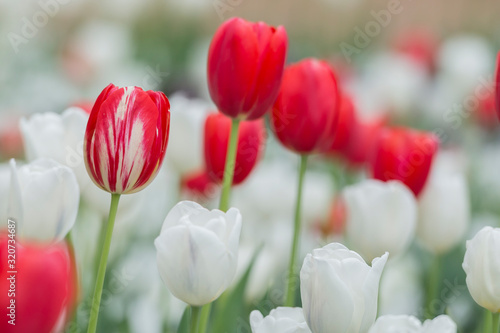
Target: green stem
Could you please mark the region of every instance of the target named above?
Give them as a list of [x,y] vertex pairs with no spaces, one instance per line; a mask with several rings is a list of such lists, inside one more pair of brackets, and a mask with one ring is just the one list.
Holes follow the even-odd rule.
[[295,304],[296,285],[295,272],[295,263],[297,255],[298,249],[299,238],[301,229],[301,221],[300,217],[301,213],[301,203],[303,184],[305,173],[307,166],[307,161],[308,155],[302,155],[300,161],[299,175],[298,182],[298,189],[295,209],[294,230],[290,261],[289,265],[288,274],[288,282],[285,302],[285,306],[289,307],[293,307]]
[[492,318],[491,323],[492,321],[492,333],[498,333],[499,331],[499,325],[500,313],[492,313]]
[[198,333],[205,333],[206,331],[207,326],[211,310],[212,303],[208,303],[210,304],[206,304],[201,308],[201,312],[199,324]]
[[200,310],[201,308],[197,306],[191,306],[191,318],[190,333],[197,333],[199,328]]
[[442,263],[441,256],[437,254],[433,256],[433,260],[429,274],[428,279],[429,277],[427,288],[426,310],[427,308],[426,315],[426,319],[431,319],[438,315],[438,313],[434,313],[433,305],[433,301],[437,300],[439,291],[441,275],[441,265]]
[[233,180],[236,159],[236,155],[238,143],[238,136],[240,120],[237,118],[233,118],[232,123],[230,137],[227,150],[226,159],[223,177],[223,184],[219,207],[220,211],[226,211],[229,207],[229,200],[231,187]]
[[88,333],[95,333],[96,331],[100,305],[106,270],[107,263],[111,242],[113,229],[116,217],[120,194],[112,194],[109,216],[106,231],[104,242],[101,251],[100,262],[97,274],[92,304],[89,321]]

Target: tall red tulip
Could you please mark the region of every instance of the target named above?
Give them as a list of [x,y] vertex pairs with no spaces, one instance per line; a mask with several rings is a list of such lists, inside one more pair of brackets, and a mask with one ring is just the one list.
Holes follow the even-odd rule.
[[239,18],[232,18],[221,25],[214,36],[209,49],[208,60],[208,86],[212,99],[222,113],[232,118],[240,117],[242,119],[252,120],[261,117],[269,110],[277,96],[284,68],[287,48],[287,35],[285,29],[281,26],[275,28],[262,22],[252,23]]
[[[220,113],[212,113],[206,119],[204,131],[204,152],[206,169],[210,178],[215,182],[220,183],[223,179],[228,145],[231,128],[231,119]],[[240,123],[236,156],[236,160],[234,170],[233,184],[238,184],[244,181],[256,165],[263,151],[265,140],[265,125],[263,119],[249,121],[244,121]]]
[[343,152],[348,147],[350,142],[353,137],[353,133],[357,121],[354,107],[354,103],[351,96],[342,93],[339,111],[338,124],[335,129],[333,136],[333,141],[329,149],[330,152]]
[[433,158],[438,149],[439,143],[439,139],[433,133],[416,131],[416,130],[405,128],[387,128],[381,131],[376,145],[373,163],[372,165],[374,178],[385,181],[390,180],[399,180],[409,187],[417,197],[422,190],[428,177]]
[[376,143],[380,132],[384,127],[387,120],[383,117],[378,117],[370,120],[360,119],[356,120],[354,125],[352,131],[348,145],[344,150],[344,155],[352,167],[360,167],[365,165],[370,162],[373,156]]
[[[59,320],[70,316],[75,297],[76,285],[73,259],[67,245],[62,242],[49,245],[31,244],[21,244],[16,240],[15,265],[12,270],[8,265],[8,244],[9,239],[6,234],[0,234],[0,317],[0,332],[6,333],[13,332],[28,332],[47,333],[52,332]],[[15,325],[9,324],[9,320],[15,319]],[[8,272],[13,270],[17,272],[16,275]],[[14,275],[15,279],[9,279]],[[11,312],[14,316],[10,316]]]
[[170,119],[169,102],[165,95],[161,92],[145,91],[138,87],[119,88],[111,84],[101,92],[96,101],[90,115],[85,135],[84,146],[84,157],[88,173],[96,185],[106,191],[118,194],[127,194],[139,191],[148,185],[154,178],[159,170],[165,154],[168,140]]
[[497,60],[495,78],[495,83],[494,81],[496,96],[496,107],[498,116],[500,117],[500,51],[497,56]]
[[339,96],[337,80],[331,68],[326,62],[313,59],[305,59],[286,68],[278,97],[273,107],[271,121],[272,129],[281,143],[289,149],[301,154],[320,152],[326,152],[332,145],[338,120],[339,108]]

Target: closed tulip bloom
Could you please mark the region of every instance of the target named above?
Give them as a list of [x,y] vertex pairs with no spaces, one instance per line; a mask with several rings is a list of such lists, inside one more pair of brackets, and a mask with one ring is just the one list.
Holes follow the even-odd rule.
[[[47,333],[59,331],[55,329],[58,324],[68,316],[73,309],[75,298],[76,284],[74,267],[74,259],[66,244],[62,242],[49,245],[34,244],[21,242],[16,240],[16,260],[14,269],[17,273],[14,280],[8,280],[12,275],[7,268],[0,270],[0,289],[5,292],[0,293],[0,314],[2,318],[0,322],[0,331],[4,333],[27,332]],[[10,238],[5,234],[0,234],[0,267],[6,268],[8,264],[8,246]],[[15,300],[14,307],[14,316],[10,318],[11,309],[7,308],[11,305],[11,300]],[[14,296],[9,292],[11,282],[15,284]],[[9,320],[14,319],[15,325],[9,324]]]
[[373,156],[376,144],[380,131],[382,131],[387,120],[383,117],[368,120],[358,119],[354,123],[349,142],[343,153],[352,167],[360,167],[365,165],[370,162]]
[[457,333],[457,326],[453,320],[447,315],[441,315],[431,320],[427,320],[422,324],[415,316],[401,315],[387,315],[378,318],[376,322],[369,331],[369,333],[444,333]]
[[279,307],[270,311],[268,316],[264,317],[258,310],[254,310],[250,315],[250,325],[253,333],[312,333],[305,321],[302,308],[297,308]]
[[470,240],[466,244],[466,251],[462,266],[466,274],[466,284],[473,299],[481,306],[494,313],[500,312],[500,278],[500,260],[498,254],[500,251],[500,228],[494,228],[487,226],[482,229]]
[[77,215],[80,195],[77,180],[72,170],[50,159],[38,159],[17,169],[15,161],[11,159],[11,175],[10,204],[11,210],[8,215],[19,223],[18,235],[21,237],[42,242],[50,242],[62,240],[74,225]]
[[334,139],[330,148],[330,152],[344,152],[348,147],[350,142],[353,137],[353,131],[357,122],[354,103],[351,96],[342,93],[340,105],[339,112],[338,124],[334,134]]
[[221,25],[218,29],[213,38],[209,49],[207,70],[209,91],[212,99],[220,111],[229,117],[250,120],[260,118],[269,110],[276,98],[279,89],[284,68],[288,41],[285,29],[281,26],[275,28],[262,22],[254,23],[246,21],[240,18],[232,18]]
[[98,97],[91,112],[85,134],[84,149],[84,157],[87,170],[91,178],[98,187],[108,192],[118,194],[128,194],[138,192],[149,184],[159,171],[167,146],[170,120],[169,101],[162,92],[144,91],[138,87],[119,88],[110,83],[101,93]]
[[339,243],[332,243],[322,248],[313,250],[312,254],[307,254],[300,272],[300,287],[304,314],[307,324],[313,333],[366,333],[375,321],[377,310],[377,301],[380,278],[388,257],[388,253],[372,261],[372,268],[367,264],[360,255]]
[[[216,183],[221,183],[223,179],[229,138],[231,129],[231,119],[220,113],[212,113],[206,119],[204,131],[204,148],[205,166],[209,177]],[[256,165],[262,154],[264,148],[266,131],[263,119],[251,121],[244,121],[239,124],[238,144],[234,169],[233,184],[240,184],[245,180]]]
[[164,221],[160,235],[156,238],[157,262],[160,274],[168,289],[179,299],[193,306],[199,306],[210,303],[216,299],[229,287],[236,273],[238,248],[241,226],[241,216],[238,210],[234,208],[229,209],[227,213],[217,210],[209,211],[198,204],[190,201],[182,201],[172,208]]
[[384,182],[370,179],[348,187],[344,190],[343,194],[347,207],[347,213],[346,232],[353,249],[357,251],[368,261],[387,252],[393,257],[403,253],[413,239],[415,232],[417,216],[417,202],[412,192],[399,181]]
[[405,128],[388,128],[381,131],[376,145],[372,167],[373,177],[384,181],[391,180],[400,180],[411,189],[416,196],[420,194],[427,180],[433,158],[438,149],[439,143],[439,139],[433,133],[416,131],[416,130]]
[[340,103],[337,80],[328,63],[314,59],[305,59],[286,68],[278,97],[273,107],[271,121],[272,129],[279,140],[285,147],[300,154],[320,152],[327,152],[331,147],[334,140],[338,119]]
[[469,225],[470,219],[470,205],[469,194],[466,176],[462,173],[439,168],[435,165],[427,183],[418,201],[418,213],[417,236],[421,243],[427,248],[436,254],[443,254],[447,252],[457,245],[462,242]]

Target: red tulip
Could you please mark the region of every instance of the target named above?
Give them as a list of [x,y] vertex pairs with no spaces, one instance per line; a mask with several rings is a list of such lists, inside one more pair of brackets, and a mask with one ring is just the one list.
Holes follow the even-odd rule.
[[[204,131],[204,152],[206,169],[210,178],[215,182],[219,183],[223,180],[228,144],[232,120],[220,113],[212,113],[206,119]],[[233,184],[239,184],[245,180],[257,163],[263,151],[265,140],[265,125],[263,119],[249,121],[242,121],[239,127],[238,144],[234,171]]]
[[405,128],[386,128],[380,132],[376,147],[372,166],[374,178],[385,181],[390,180],[399,180],[409,187],[417,197],[422,190],[427,180],[433,158],[439,146],[439,140],[433,133],[423,132]]
[[168,140],[170,119],[169,102],[162,92],[144,91],[138,87],[119,88],[111,84],[102,91],[94,105],[90,115],[86,130],[84,143],[85,161],[88,173],[96,185],[102,189],[111,193],[127,194],[139,191],[148,185],[154,178],[158,172],[165,154]]
[[339,113],[338,124],[335,130],[334,135],[334,139],[331,146],[329,150],[333,152],[340,152],[344,151],[348,147],[351,140],[353,136],[353,131],[355,127],[357,121],[352,98],[348,94],[343,94],[341,98]]
[[360,167],[371,161],[379,133],[383,128],[386,122],[386,118],[376,118],[369,120],[364,120],[360,119],[355,121],[350,138],[350,140],[343,152],[352,167]]
[[210,199],[210,196],[214,194],[218,185],[216,185],[205,170],[190,173],[182,177],[181,182],[181,191],[186,194],[190,198],[201,200],[205,200]]
[[339,108],[339,95],[337,81],[332,69],[326,62],[313,59],[305,59],[286,68],[278,97],[273,107],[271,121],[273,131],[284,146],[298,153],[327,152],[332,145],[338,120]]
[[326,237],[333,235],[341,235],[344,233],[346,222],[347,217],[347,213],[345,201],[341,196],[336,196],[330,208],[329,214],[326,221],[320,226],[320,231],[323,236]]
[[497,112],[500,118],[500,52],[499,52],[497,57],[497,61],[496,70],[495,80],[494,85],[495,83],[496,99],[496,106]]
[[222,113],[233,118],[239,117],[243,119],[252,120],[261,117],[269,110],[277,96],[284,68],[287,46],[287,37],[285,29],[281,26],[277,28],[269,26],[262,22],[254,23],[248,22],[240,18],[232,18],[220,26],[214,36],[209,49],[208,60],[208,86],[212,99]]
[[[15,263],[14,271],[18,274],[9,273],[12,262],[8,262],[8,244],[9,239],[6,234],[1,234],[0,239],[0,289],[0,315],[2,319],[0,323],[0,332],[6,333],[13,332],[29,332],[46,333],[53,332],[54,327],[58,324],[60,319],[69,317],[73,308],[76,286],[73,259],[67,246],[64,242],[49,245],[29,244],[22,245],[16,240]],[[7,322],[14,318],[8,315],[15,312],[15,326]],[[8,307],[12,308],[10,300],[15,300],[15,310],[11,311]],[[13,275],[15,276],[15,280],[7,280]],[[13,286],[10,281],[15,281]]]
[[488,96],[481,96],[485,98],[478,98],[478,104],[477,109],[474,110],[474,115],[478,123],[486,130],[493,130],[498,127],[498,119],[496,109],[496,95],[492,92],[488,91]]

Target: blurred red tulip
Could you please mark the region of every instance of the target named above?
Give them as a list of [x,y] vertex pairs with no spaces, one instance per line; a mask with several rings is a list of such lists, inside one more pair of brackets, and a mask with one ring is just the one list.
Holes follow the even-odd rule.
[[494,93],[488,91],[488,95],[484,98],[478,98],[479,103],[477,108],[473,114],[481,127],[487,130],[493,130],[498,127],[498,121],[496,109],[496,98]]
[[209,49],[208,60],[208,86],[212,99],[222,113],[233,118],[240,117],[247,120],[252,120],[261,117],[269,110],[277,96],[284,68],[287,46],[287,35],[285,29],[281,26],[275,28],[262,22],[252,23],[239,18],[232,18],[221,25],[214,36]]
[[330,149],[331,152],[341,152],[346,150],[353,135],[353,131],[355,127],[356,121],[357,121],[352,98],[346,94],[342,94],[340,103],[338,123],[336,128],[334,132],[334,139]]
[[181,180],[181,191],[191,198],[196,199],[205,200],[210,199],[210,196],[214,194],[215,188],[217,186],[205,170],[201,170],[184,175]]
[[436,60],[438,52],[438,42],[435,36],[429,31],[418,29],[406,30],[396,38],[395,45],[396,51],[401,52],[424,66],[432,75],[436,70]]
[[86,130],[84,144],[84,154],[87,170],[91,178],[98,187],[111,193],[127,194],[139,191],[148,185],[154,178],[158,172],[166,151],[169,133],[170,115],[170,108],[169,101],[162,92],[144,91],[138,87],[119,88],[111,84],[102,91],[94,105],[90,115]]
[[385,128],[380,132],[375,149],[374,157],[372,165],[373,177],[382,181],[393,180],[398,180],[402,182],[411,189],[417,197],[422,190],[428,177],[433,158],[438,149],[439,143],[438,137],[432,133],[428,132],[422,132],[406,128]]
[[326,237],[332,235],[341,235],[344,233],[347,214],[346,205],[344,199],[340,196],[336,196],[331,206],[327,221],[321,226],[320,230],[323,236]]
[[[0,332],[6,333],[13,332],[30,332],[45,333],[53,332],[54,327],[61,325],[60,319],[67,320],[71,316],[76,296],[76,273],[74,269],[74,258],[64,242],[49,245],[31,244],[21,244],[16,240],[15,263],[14,269],[9,267],[12,262],[8,262],[8,244],[9,239],[6,234],[0,234],[0,241],[0,297],[0,314],[2,318],[0,322]],[[15,325],[11,325],[8,321],[15,318]],[[18,272],[16,274],[8,273],[13,270]],[[15,317],[9,315],[15,313]],[[16,278],[9,280],[12,276]]]
[[374,118],[376,119],[366,120],[359,119],[355,121],[350,138],[347,146],[344,150],[344,155],[352,167],[360,167],[371,161],[374,151],[376,142],[379,134],[386,124],[386,118]]
[[331,68],[326,62],[313,59],[305,59],[286,68],[278,97],[273,107],[271,121],[273,131],[281,143],[289,149],[301,154],[308,153],[327,152],[332,145],[334,138],[339,116],[339,104],[340,104],[337,80]]
[[[212,113],[206,119],[204,131],[204,152],[206,169],[210,178],[215,182],[222,183],[225,165],[232,120],[221,113]],[[245,180],[257,163],[262,154],[265,142],[265,125],[263,119],[249,121],[241,121],[239,128],[238,144],[234,171],[233,184],[239,184]]]

